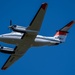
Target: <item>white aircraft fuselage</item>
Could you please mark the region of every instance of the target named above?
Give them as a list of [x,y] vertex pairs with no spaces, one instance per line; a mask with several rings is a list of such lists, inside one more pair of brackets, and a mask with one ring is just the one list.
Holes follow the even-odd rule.
[[[60,40],[55,38],[56,37],[50,37],[39,35],[37,35],[34,41],[31,45],[32,46],[40,46],[49,45],[47,46],[51,45],[55,45],[60,43]],[[10,32],[12,33],[8,33],[6,34],[0,35],[0,41],[7,43],[19,45],[17,44],[22,41],[21,40],[21,39],[23,35],[23,33],[15,32]],[[28,40],[28,42],[29,42],[29,41]]]

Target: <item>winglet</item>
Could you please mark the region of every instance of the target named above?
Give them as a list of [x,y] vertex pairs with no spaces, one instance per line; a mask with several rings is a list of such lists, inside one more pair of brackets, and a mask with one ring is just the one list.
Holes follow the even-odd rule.
[[47,4],[48,3],[43,3],[42,5],[42,9],[44,9],[45,11]]

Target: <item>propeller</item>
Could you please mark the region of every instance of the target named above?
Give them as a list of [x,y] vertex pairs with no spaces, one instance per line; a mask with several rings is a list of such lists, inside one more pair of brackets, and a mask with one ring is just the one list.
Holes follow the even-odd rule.
[[12,26],[12,20],[10,20],[10,26],[7,28],[11,28]]
[[10,24],[9,28],[11,29],[16,27],[17,26],[12,24],[12,20],[10,20]]
[[10,27],[12,24],[12,20],[10,20]]

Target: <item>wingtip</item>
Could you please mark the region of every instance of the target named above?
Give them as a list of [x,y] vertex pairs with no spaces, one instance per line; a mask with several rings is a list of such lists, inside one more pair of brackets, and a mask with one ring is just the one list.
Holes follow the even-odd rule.
[[46,3],[42,3],[42,9],[44,9],[45,10],[48,4]]
[[8,68],[6,67],[2,67],[1,70],[6,70]]

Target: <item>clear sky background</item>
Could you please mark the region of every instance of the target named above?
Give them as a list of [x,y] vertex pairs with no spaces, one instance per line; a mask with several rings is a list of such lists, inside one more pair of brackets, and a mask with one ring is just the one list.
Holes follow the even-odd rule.
[[[56,30],[58,30],[64,26],[65,25],[72,20],[75,20],[75,0],[0,0],[0,34],[2,34],[7,33],[12,31],[8,29],[10,19],[12,19],[14,25],[15,24],[16,24],[28,27],[27,26],[29,25],[33,18],[40,6],[43,2],[47,2],[48,4],[47,13],[46,11],[45,17],[43,21],[41,29],[39,33],[39,34],[47,36],[53,36],[56,32]],[[26,52],[24,56],[12,65],[11,67],[4,71],[0,70],[0,75],[75,75],[75,25],[68,31],[70,32],[65,43],[61,44],[57,46],[48,46],[31,48]],[[0,68],[1,68],[9,56],[10,55],[6,54],[0,53]],[[5,45],[7,44],[0,43],[0,44]]]

